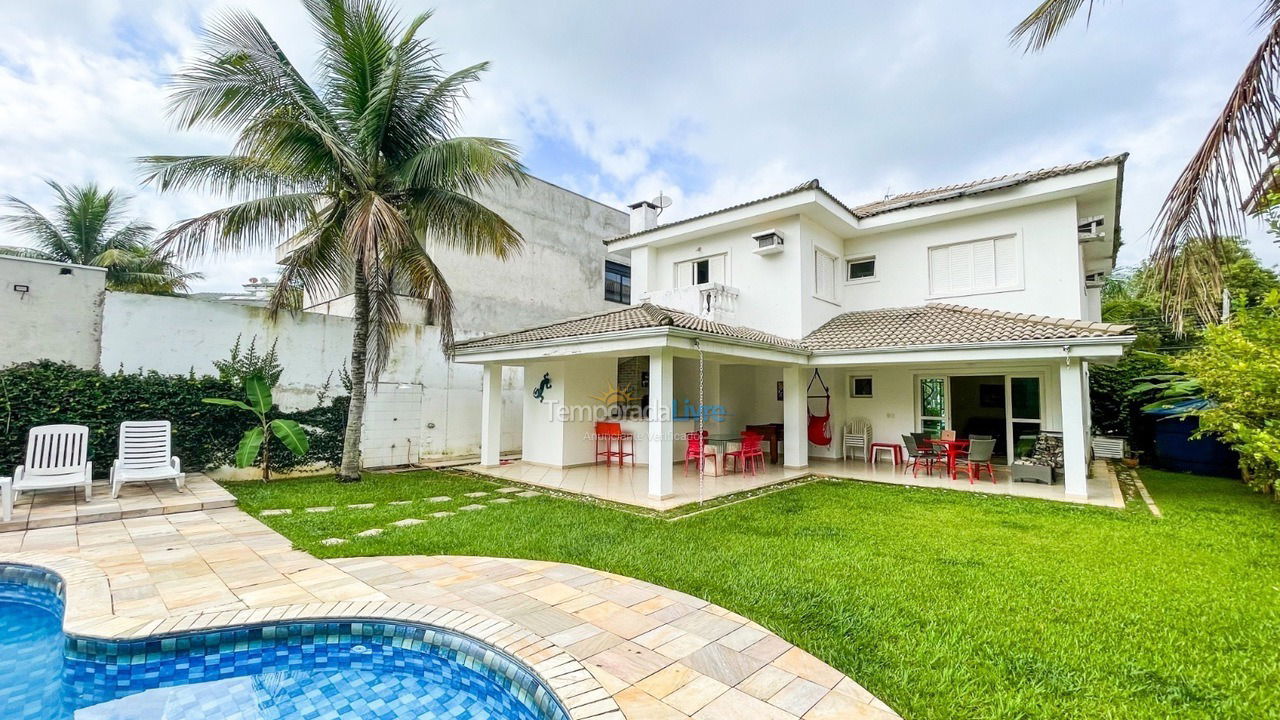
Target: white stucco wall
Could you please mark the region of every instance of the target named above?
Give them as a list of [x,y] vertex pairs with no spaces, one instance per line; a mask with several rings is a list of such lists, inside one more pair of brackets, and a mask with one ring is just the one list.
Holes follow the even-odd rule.
[[105,269],[54,263],[0,255],[0,367],[42,359],[52,359],[87,368],[98,366],[101,338],[101,310],[105,292]]
[[[844,284],[842,302],[846,311],[919,305],[932,301],[1076,319],[1087,317],[1088,311],[1083,301],[1080,251],[1076,231],[1077,217],[1075,199],[1069,198],[909,228],[855,236],[844,242],[845,258],[875,255],[877,279]],[[934,296],[929,293],[928,254],[931,247],[1006,235],[1016,235],[1023,281],[1017,290],[963,295]]]
[[[266,351],[275,341],[283,371],[275,396],[283,409],[313,408],[319,390],[328,380],[330,396],[343,393],[339,371],[350,356],[352,321],[344,317],[314,313],[285,313],[272,323],[264,309],[252,306],[182,298],[108,292],[102,317],[102,369],[153,370],[164,373],[215,373],[213,361],[226,358],[238,335],[244,348],[256,336],[258,351]],[[482,367],[447,362],[438,346],[438,331],[432,326],[412,325],[400,335],[377,390],[370,398],[366,439],[404,437],[386,455],[415,461],[435,457],[478,453]],[[504,401],[503,446],[506,451],[520,448],[520,368],[504,371]],[[403,430],[405,404],[417,397],[412,433]],[[398,425],[394,433],[379,425],[383,423]]]

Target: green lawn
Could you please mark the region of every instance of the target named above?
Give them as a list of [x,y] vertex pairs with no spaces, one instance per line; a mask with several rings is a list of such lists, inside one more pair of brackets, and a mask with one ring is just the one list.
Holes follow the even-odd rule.
[[[1166,518],[1154,519],[1144,508],[1121,511],[1005,497],[847,482],[821,481],[671,523],[578,501],[543,496],[437,520],[330,548],[318,542],[442,508],[425,503],[265,518],[269,524],[317,556],[444,553],[516,557],[569,562],[632,576],[700,596],[755,620],[845,672],[908,718],[1280,718],[1280,506],[1231,481],[1148,471],[1141,474]],[[477,478],[422,472],[369,476],[364,484],[342,486],[324,478],[229,486],[247,510],[426,498],[495,487]],[[471,502],[463,497],[443,509]]]

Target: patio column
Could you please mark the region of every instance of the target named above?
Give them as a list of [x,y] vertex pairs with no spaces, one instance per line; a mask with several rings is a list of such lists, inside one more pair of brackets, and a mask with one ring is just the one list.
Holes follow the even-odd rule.
[[673,496],[673,414],[671,406],[673,395],[673,356],[669,350],[659,349],[650,352],[649,373],[649,393],[650,401],[647,444],[648,468],[648,496],[654,499],[664,499]]
[[782,371],[783,383],[783,423],[784,427],[783,450],[783,466],[787,468],[804,468],[808,466],[807,417],[807,391],[803,382],[805,368],[800,366],[785,366]]
[[482,391],[481,440],[481,453],[480,466],[493,467],[500,465],[502,402],[502,382],[503,366],[494,364],[485,364],[483,368]]
[[1060,368],[1060,386],[1064,459],[1065,491],[1068,496],[1087,497],[1087,419],[1085,415],[1085,374],[1083,362],[1077,358],[1070,358]]

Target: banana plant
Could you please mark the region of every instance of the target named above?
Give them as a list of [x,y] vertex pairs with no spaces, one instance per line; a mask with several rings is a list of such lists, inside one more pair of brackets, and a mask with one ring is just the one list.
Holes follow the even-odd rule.
[[281,441],[283,445],[298,457],[304,456],[309,449],[309,439],[304,429],[295,421],[287,419],[269,419],[267,415],[273,405],[271,384],[258,372],[245,378],[244,385],[248,403],[238,400],[222,398],[202,398],[205,403],[241,408],[254,414],[259,424],[246,431],[238,445],[234,460],[236,467],[241,468],[253,466],[261,453],[262,482],[270,481],[270,444],[267,440],[268,431]]

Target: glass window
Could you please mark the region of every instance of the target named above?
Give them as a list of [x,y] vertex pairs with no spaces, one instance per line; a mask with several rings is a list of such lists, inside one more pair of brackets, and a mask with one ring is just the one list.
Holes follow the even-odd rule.
[[631,268],[626,265],[611,261],[605,261],[605,300],[615,302],[629,304],[631,300]]
[[1010,382],[1012,401],[1012,417],[1019,419],[1041,419],[1040,396],[1040,383],[1038,377],[1011,377]]
[[850,397],[855,398],[868,398],[873,396],[873,384],[872,377],[849,377],[850,389]]
[[849,281],[875,278],[875,271],[876,259],[872,257],[849,260],[847,264],[847,279]]
[[945,378],[924,378],[920,380],[921,398],[921,416],[926,417],[945,417],[946,410],[945,403]]

